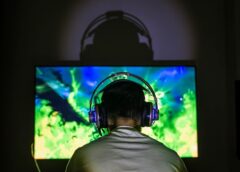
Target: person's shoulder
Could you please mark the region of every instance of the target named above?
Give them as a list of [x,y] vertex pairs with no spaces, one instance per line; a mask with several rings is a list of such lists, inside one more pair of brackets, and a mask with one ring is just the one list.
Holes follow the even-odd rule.
[[148,136],[144,136],[147,138],[148,138],[150,144],[149,145],[149,150],[153,159],[158,159],[159,161],[163,161],[167,162],[171,164],[176,168],[182,170],[177,170],[180,171],[187,171],[185,165],[180,157],[177,152],[172,149],[171,149],[167,146],[161,142],[158,141]]
[[162,142],[158,141],[151,137],[143,133],[140,133],[144,138],[148,140],[148,144],[152,144],[150,145],[160,147],[165,147],[165,146]]
[[76,149],[76,152],[80,153],[89,152],[91,150],[97,149],[102,146],[103,143],[104,145],[106,138],[107,140],[107,136],[104,136],[99,138],[95,140],[94,140],[83,146]]
[[150,147],[150,149],[155,150],[152,152],[155,152],[158,156],[160,151],[161,155],[166,155],[164,156],[169,157],[179,159],[179,154],[178,156],[177,152],[172,149],[171,149],[163,143],[150,137],[150,136],[143,134],[142,135],[147,138],[149,143],[148,143]]

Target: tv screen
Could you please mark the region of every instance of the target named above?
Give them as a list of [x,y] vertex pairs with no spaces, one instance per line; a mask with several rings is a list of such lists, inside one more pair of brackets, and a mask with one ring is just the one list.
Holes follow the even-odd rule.
[[[197,110],[196,87],[196,70],[194,66],[175,65],[167,66],[74,66],[58,66],[35,66],[35,102],[34,158],[39,159],[69,159],[77,148],[82,146],[100,137],[99,133],[95,125],[89,122],[88,115],[90,99],[95,88],[103,79],[112,74],[118,72],[128,72],[139,76],[146,80],[152,87],[155,92],[160,113],[159,118],[151,127],[142,127],[142,132],[147,135],[161,142],[178,153],[182,157],[198,157],[197,126]],[[145,92],[145,97],[146,101],[154,101],[153,97]]]

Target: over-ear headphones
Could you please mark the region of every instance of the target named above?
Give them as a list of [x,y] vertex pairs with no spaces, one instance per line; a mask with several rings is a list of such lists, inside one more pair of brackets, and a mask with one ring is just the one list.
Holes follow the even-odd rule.
[[[131,14],[121,11],[110,11],[101,15],[96,18],[89,24],[84,32],[81,40],[80,55],[81,60],[88,60],[102,58],[113,58],[117,57],[124,58],[135,57],[141,60],[142,59],[148,60],[153,58],[152,42],[151,37],[147,28],[140,19]],[[115,37],[117,34],[112,35],[108,32],[112,32],[115,29],[117,29],[118,33],[122,31],[127,34],[127,38],[122,43],[120,39],[125,36],[119,36],[116,40]],[[147,43],[140,42],[139,36],[143,36],[146,41],[147,38]],[[93,38],[93,43],[86,44],[86,40]],[[136,38],[131,37],[133,32],[136,37],[137,37],[134,43],[131,43],[131,41]],[[99,44],[99,35],[101,36],[102,30],[106,34],[101,37]],[[116,48],[112,48],[112,46],[120,42]],[[108,28],[115,25],[114,29],[110,28]],[[126,26],[130,26],[130,28],[126,28]],[[107,41],[111,39],[108,43]],[[101,33],[98,31],[101,30]],[[112,43],[112,39],[114,39]]]
[[[149,83],[142,78],[136,75],[126,72],[119,72],[110,75],[104,79],[98,84],[94,90],[90,99],[89,121],[92,123],[96,124],[97,128],[101,129],[102,128],[108,128],[107,116],[106,111],[101,103],[99,103],[96,101],[99,94],[103,92],[106,87],[116,81],[118,82],[125,81],[133,82],[140,85],[143,89],[149,92],[153,97],[154,101],[154,106],[152,102],[144,102],[144,108],[142,114],[141,121],[141,125],[142,127],[147,126],[151,126],[155,120],[159,119],[159,112],[157,102],[157,98],[152,87],[151,87]],[[109,80],[114,82],[111,82],[105,86],[99,91],[97,90],[102,86],[103,86],[105,82],[109,81]],[[135,81],[138,81],[143,83],[148,87],[146,88],[144,87]],[[131,81],[130,78],[134,78]],[[94,100],[94,104],[93,106],[93,102]]]

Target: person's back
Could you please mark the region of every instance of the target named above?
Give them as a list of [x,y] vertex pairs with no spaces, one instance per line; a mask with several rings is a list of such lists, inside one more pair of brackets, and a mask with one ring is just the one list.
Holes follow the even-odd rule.
[[155,172],[183,172],[187,171],[184,164],[177,154],[173,151],[169,149],[162,144],[142,134],[134,128],[126,126],[120,126],[113,130],[110,135],[101,138],[89,144],[82,148],[79,148],[75,153],[74,157],[69,164],[68,172],[74,171],[89,172]]
[[[107,135],[102,137],[76,150],[69,162],[67,166],[66,172],[187,172],[186,168],[183,162],[177,154],[177,153],[163,145],[163,144],[145,135],[140,132],[140,128],[143,126],[150,126],[158,114],[158,110],[156,110],[150,102],[145,102],[145,99],[143,90],[146,90],[140,84],[123,79],[119,81],[115,81],[111,83],[102,90],[102,100],[101,104],[95,104],[95,111],[89,114],[95,116],[90,118],[97,122],[96,123],[99,129],[108,127],[112,131]],[[156,97],[151,87],[150,89],[157,105]],[[139,79],[136,75],[135,79]]]

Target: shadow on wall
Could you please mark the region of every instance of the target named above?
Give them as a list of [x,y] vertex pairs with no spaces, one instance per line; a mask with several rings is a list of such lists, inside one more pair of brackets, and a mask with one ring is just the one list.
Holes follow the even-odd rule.
[[[162,0],[152,0],[151,2],[134,0],[130,2],[129,1],[121,0],[112,1],[106,0],[99,2],[95,0],[90,0],[83,3],[76,3],[69,13],[68,17],[63,21],[61,31],[61,36],[59,44],[59,53],[62,60],[79,60],[80,49],[81,45],[80,40],[84,37],[88,38],[94,34],[96,35],[93,41],[94,45],[102,43],[101,49],[105,49],[105,47],[111,47],[107,49],[118,53],[112,53],[111,58],[115,60],[119,57],[123,58],[124,55],[128,61],[129,60],[128,56],[135,56],[135,54],[125,55],[121,50],[128,49],[132,52],[140,51],[137,49],[146,49],[146,47],[139,44],[133,47],[133,41],[137,41],[136,33],[140,36],[143,36],[138,41],[143,42],[149,42],[148,38],[143,28],[136,28],[135,23],[127,22],[123,20],[120,23],[120,14],[114,13],[116,14],[104,15],[105,12],[114,10],[123,11],[132,14],[142,21],[149,31],[147,34],[151,35],[151,45],[155,55],[148,55],[152,53],[148,51],[146,56],[152,56],[153,59],[158,60],[189,60],[195,57],[194,52],[195,54],[194,30],[189,16],[181,3],[172,1],[171,2]],[[109,20],[110,21],[103,25],[97,30],[92,30],[86,36],[84,32],[90,21],[94,21],[99,24],[105,20]],[[98,40],[103,38],[108,39],[108,44],[106,44],[107,40],[103,43]],[[113,39],[115,44],[118,39],[119,44],[117,45],[112,43],[109,39]],[[99,57],[102,52],[99,47],[97,51]],[[127,17],[125,13],[123,15],[123,19]],[[115,28],[112,30],[106,28],[108,28]],[[102,38],[98,37],[102,34]],[[132,43],[132,47],[128,45]],[[102,17],[96,17],[100,15]]]
[[[80,60],[84,63],[94,64],[98,63],[107,64],[105,63],[120,64],[132,64],[136,63],[145,64],[153,60],[153,54],[151,42],[151,37],[145,25],[136,17],[128,13],[121,11],[109,11],[93,20],[89,25],[85,31],[82,38],[81,45],[81,53]],[[147,43],[140,41],[146,39]],[[85,43],[90,40],[91,43]]]

